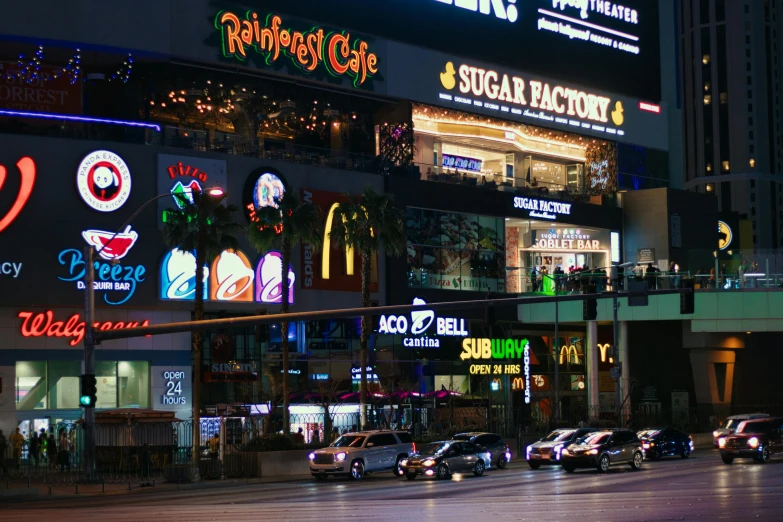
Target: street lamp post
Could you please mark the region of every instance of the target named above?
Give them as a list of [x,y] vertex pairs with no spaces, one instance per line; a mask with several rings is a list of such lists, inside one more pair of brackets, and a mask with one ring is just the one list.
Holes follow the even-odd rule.
[[614,367],[616,386],[616,403],[618,423],[619,428],[623,428],[625,423],[622,417],[622,396],[623,390],[621,390],[621,370],[619,353],[618,332],[618,314],[619,304],[618,300],[619,282],[618,268],[625,268],[636,265],[632,262],[628,262],[617,265],[610,266],[610,279],[612,284],[613,296],[613,347],[612,351],[615,359],[615,369]]
[[[85,264],[84,283],[85,287],[84,306],[85,327],[84,332],[84,373],[88,375],[95,375],[95,347],[96,346],[94,321],[95,309],[95,294],[94,290],[95,270],[95,263],[100,253],[115,239],[117,235],[123,232],[131,223],[148,205],[157,200],[166,197],[170,197],[171,193],[164,193],[151,198],[139,207],[134,213],[111,237],[97,252],[92,245],[86,246],[84,250]],[[96,404],[92,404],[84,410],[84,448],[85,480],[90,481],[96,480],[95,431],[95,410]],[[208,195],[215,197],[224,196],[222,188],[215,187],[207,190]],[[111,263],[119,263],[116,259]]]

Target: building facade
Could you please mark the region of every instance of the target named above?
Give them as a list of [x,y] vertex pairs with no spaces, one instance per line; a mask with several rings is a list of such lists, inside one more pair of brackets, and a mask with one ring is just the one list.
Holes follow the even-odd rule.
[[[81,371],[83,246],[101,246],[138,208],[160,195],[119,236],[124,245],[96,263],[98,320],[102,329],[188,320],[195,291],[196,257],[165,245],[161,232],[168,213],[188,191],[220,186],[238,209],[236,222],[244,226],[281,191],[292,190],[321,209],[325,230],[323,249],[298,244],[290,264],[294,312],[359,306],[358,256],[339,249],[329,237],[333,208],[368,187],[393,194],[406,214],[407,249],[400,258],[379,257],[372,264],[372,300],[379,304],[421,304],[555,290],[547,274],[605,267],[636,257],[626,246],[621,192],[666,187],[669,176],[667,104],[660,102],[658,8],[645,2],[591,2],[583,8],[542,0],[495,10],[492,17],[442,2],[403,7],[396,2],[350,2],[356,10],[335,9],[334,2],[267,2],[264,7],[172,0],[97,7],[92,2],[48,3],[44,16],[25,3],[10,6],[0,28],[6,42],[0,47],[0,163],[8,174],[0,207],[0,269],[0,373],[0,427],[8,431],[22,421],[26,430],[81,416],[74,402]],[[553,333],[520,324],[515,310],[500,310],[492,322],[482,310],[438,315],[425,309],[408,316],[376,316],[371,342],[369,382],[386,398],[395,392],[416,394],[401,422],[434,420],[442,391],[484,408],[519,405],[549,416],[555,372],[573,408],[586,403],[587,357],[584,327]],[[341,412],[355,413],[359,362],[358,320],[297,322],[285,333],[277,325],[205,334],[201,404],[207,417],[218,404],[243,404],[266,416],[279,400],[282,379],[290,381],[294,414],[322,413],[312,396],[339,395]],[[110,342],[98,348],[99,409],[158,409],[188,419],[192,379],[188,334]],[[240,236],[240,250],[223,252],[205,266],[207,315],[213,318],[278,312],[280,300],[280,254],[274,251],[257,252]],[[288,376],[281,373],[282,334],[289,339],[293,359]],[[454,42],[451,26],[495,36]],[[408,27],[410,19],[443,33],[438,39]],[[309,438],[324,426],[301,420]],[[516,52],[520,39],[540,54]],[[41,21],[35,27],[17,23],[35,14]],[[499,357],[484,357],[491,342]],[[652,246],[635,237],[627,244]]]

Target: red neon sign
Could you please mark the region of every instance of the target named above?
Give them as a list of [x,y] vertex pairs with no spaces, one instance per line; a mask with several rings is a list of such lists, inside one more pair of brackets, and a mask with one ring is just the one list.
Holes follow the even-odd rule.
[[[69,344],[74,347],[83,340],[84,336],[85,323],[79,314],[74,314],[65,321],[54,321],[54,311],[48,310],[44,312],[33,312],[23,311],[18,313],[18,317],[23,320],[20,330],[23,337],[62,337],[71,338]],[[94,329],[102,331],[116,329],[131,328],[149,325],[149,319],[141,322],[94,322]]]
[[277,15],[269,15],[263,23],[256,12],[247,12],[243,18],[229,11],[221,11],[216,15],[215,26],[221,33],[224,57],[235,57],[244,61],[247,57],[247,48],[252,46],[257,53],[264,54],[268,65],[274,62],[284,53],[302,70],[309,73],[314,71],[319,65],[323,65],[331,75],[339,77],[347,75],[353,79],[354,86],[358,87],[378,72],[378,55],[369,51],[368,42],[351,37],[350,33],[329,32],[322,28],[314,28],[304,31],[296,31],[282,27],[282,18]]
[[658,105],[646,102],[640,101],[639,104],[639,109],[642,110],[655,113],[658,114],[661,112],[661,107]]
[[[30,196],[34,186],[36,177],[36,166],[34,161],[28,157],[23,157],[16,164],[21,176],[21,181],[18,195],[11,208],[5,216],[0,219],[0,233],[13,222],[20,213],[26,204]],[[6,179],[7,172],[5,167],[0,164],[0,191]]]

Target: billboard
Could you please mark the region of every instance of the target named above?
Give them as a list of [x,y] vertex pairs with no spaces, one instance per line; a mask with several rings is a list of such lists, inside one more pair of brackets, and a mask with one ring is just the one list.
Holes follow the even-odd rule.
[[485,60],[567,81],[577,79],[581,83],[601,89],[656,101],[660,99],[658,3],[648,0],[626,0],[620,3],[604,0],[401,0],[266,0],[265,8],[294,13],[299,16],[385,38],[437,50],[466,58]]
[[[387,91],[389,95],[449,108],[535,125],[663,150],[668,150],[666,106],[635,98],[621,96],[571,82],[565,82],[537,74],[497,66],[489,63],[436,52],[424,52],[406,44],[388,43],[389,57]],[[501,132],[497,139],[506,138]]]

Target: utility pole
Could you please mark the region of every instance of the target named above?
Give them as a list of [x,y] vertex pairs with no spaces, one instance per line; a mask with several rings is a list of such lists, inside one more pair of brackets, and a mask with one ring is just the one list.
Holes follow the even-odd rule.
[[[559,301],[555,299],[555,317],[553,350],[555,368],[554,369],[554,412],[555,420],[560,420],[560,406],[559,402],[560,398],[559,354]],[[555,298],[558,294],[558,282],[556,279],[555,284]]]
[[[85,267],[84,312],[85,327],[84,346],[84,375],[95,375],[95,366],[94,297],[94,247],[90,245],[84,248]],[[86,480],[92,482],[95,478],[95,410],[96,404],[91,404],[84,408],[84,449],[85,467],[84,471]]]

